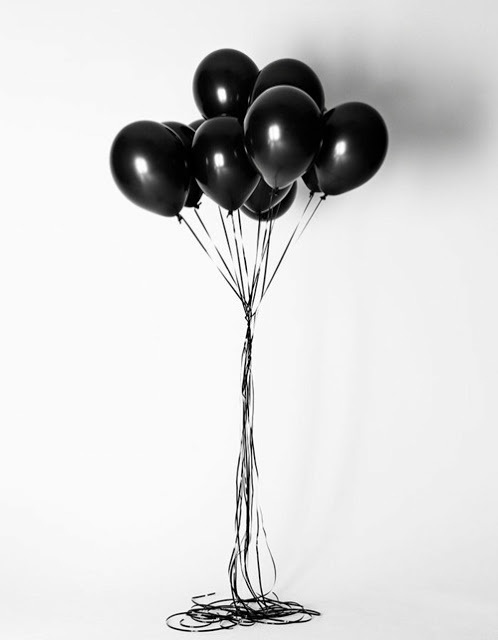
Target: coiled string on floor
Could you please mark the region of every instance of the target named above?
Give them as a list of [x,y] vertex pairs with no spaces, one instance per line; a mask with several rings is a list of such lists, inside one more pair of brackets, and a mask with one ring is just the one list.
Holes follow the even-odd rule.
[[[276,217],[271,201],[268,219],[258,221],[255,256],[251,270],[250,255],[244,243],[243,226],[240,211],[228,212],[227,216],[219,209],[222,232],[222,243],[218,246],[196,209],[197,229],[183,217],[181,218],[242,303],[246,325],[246,331],[241,357],[241,397],[242,413],[240,447],[236,472],[235,493],[235,540],[228,566],[230,597],[219,599],[214,592],[195,596],[189,609],[169,616],[166,621],[170,628],[188,632],[207,632],[252,625],[258,623],[276,625],[304,623],[321,614],[292,600],[281,600],[274,591],[277,574],[276,565],[268,543],[257,492],[259,476],[253,436],[254,406],[254,388],[252,368],[252,354],[255,324],[259,306],[293,240],[301,235],[321,202],[323,197],[303,225],[313,194],[310,195],[308,202],[278,261],[275,269],[267,283],[270,243]],[[273,574],[272,587],[265,589],[261,555],[264,551],[268,556]]]

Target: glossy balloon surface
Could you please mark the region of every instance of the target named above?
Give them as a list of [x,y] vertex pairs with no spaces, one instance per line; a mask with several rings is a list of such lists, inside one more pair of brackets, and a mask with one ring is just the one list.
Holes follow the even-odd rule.
[[261,70],[256,80],[252,95],[252,102],[267,89],[275,86],[288,85],[296,87],[302,90],[310,96],[316,103],[320,111],[324,111],[324,104],[325,100],[323,87],[316,73],[306,64],[298,60],[289,58],[284,58],[270,63]]
[[198,119],[190,123],[189,125],[194,131],[195,132],[199,127],[199,126],[205,122],[205,119],[201,118],[203,119]]
[[244,121],[245,143],[249,155],[268,185],[274,188],[284,188],[306,172],[313,160],[320,146],[322,124],[319,110],[315,102],[303,91],[294,87],[284,85],[268,89],[256,99],[249,109]]
[[320,187],[318,183],[318,179],[316,174],[316,170],[314,164],[308,170],[302,177],[303,181],[309,190],[313,193],[319,192],[321,191]]
[[[167,121],[162,124],[166,126],[174,132],[181,140],[187,152],[187,157],[189,161],[192,143],[195,133],[193,128],[182,123],[174,121]],[[191,176],[189,184],[188,195],[184,206],[189,208],[193,207],[197,207],[202,196],[202,192],[195,179]]]
[[110,156],[111,171],[117,185],[125,196],[140,207],[165,216],[175,216],[181,211],[186,199],[190,177],[187,162],[187,154],[183,144],[175,133],[159,123],[148,121],[138,121],[123,128],[116,137],[112,145]]
[[220,206],[230,211],[237,209],[245,202],[257,185],[259,177],[245,151],[242,126],[235,117],[224,116],[212,118],[203,123],[195,133],[192,149],[192,168],[193,174],[203,191]]
[[243,205],[255,213],[260,213],[268,210],[270,206],[274,206],[282,201],[290,190],[292,185],[290,185],[279,190],[275,190],[268,186],[265,181],[261,177],[255,189]]
[[371,106],[358,102],[349,102],[341,105],[327,112],[324,116],[323,140],[321,149],[315,161],[316,173],[321,191],[328,195],[338,195],[364,184],[378,171],[384,160],[388,145],[388,134],[386,126],[380,114]]
[[219,49],[206,56],[201,62],[195,72],[193,82],[193,89],[194,99],[199,110],[205,118],[210,118],[225,115],[243,118],[247,110],[254,83],[259,71],[257,66],[246,54],[234,49]]
[[166,121],[162,123],[162,124],[172,130],[180,139],[184,145],[186,149],[190,148],[195,132],[191,127],[183,123],[178,122],[174,121]]
[[287,193],[280,202],[265,211],[259,212],[255,212],[244,205],[241,209],[246,215],[254,220],[268,220],[277,219],[289,211],[295,200],[297,192],[297,182],[294,182],[290,187]]

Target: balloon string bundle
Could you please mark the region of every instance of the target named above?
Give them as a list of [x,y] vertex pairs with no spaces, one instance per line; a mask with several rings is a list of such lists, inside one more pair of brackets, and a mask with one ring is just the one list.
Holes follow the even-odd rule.
[[[214,263],[227,283],[241,301],[245,316],[246,330],[241,359],[241,381],[242,419],[240,448],[236,473],[235,539],[228,569],[231,598],[217,599],[213,593],[192,597],[192,606],[189,610],[168,616],[167,625],[180,631],[212,631],[260,623],[277,625],[306,622],[320,613],[296,602],[280,600],[273,590],[277,576],[276,565],[268,543],[257,493],[259,475],[253,436],[254,402],[254,389],[252,367],[252,353],[256,316],[261,303],[291,245],[301,236],[324,198],[320,198],[310,215],[306,216],[313,198],[311,193],[309,199],[283,250],[268,280],[271,242],[278,205],[270,205],[270,214],[266,220],[258,222],[254,262],[251,270],[240,211],[230,212],[226,216],[219,207],[224,247],[218,245],[196,208],[194,212],[197,228],[183,216],[179,218],[187,227],[203,250]],[[263,583],[262,554],[265,549],[268,556],[273,576],[273,585],[266,590]]]

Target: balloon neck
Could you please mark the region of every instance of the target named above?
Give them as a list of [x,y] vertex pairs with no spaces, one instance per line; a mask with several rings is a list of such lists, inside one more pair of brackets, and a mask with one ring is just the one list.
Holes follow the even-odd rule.
[[183,219],[181,215],[179,214],[177,214],[177,219],[180,225],[182,223]]

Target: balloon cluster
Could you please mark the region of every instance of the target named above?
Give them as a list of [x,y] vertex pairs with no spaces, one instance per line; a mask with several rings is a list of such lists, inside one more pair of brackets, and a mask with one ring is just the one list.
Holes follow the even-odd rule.
[[[295,59],[278,59],[260,70],[248,56],[234,49],[220,49],[203,58],[193,77],[193,96],[203,118],[191,123],[139,121],[126,126],[117,134],[111,149],[111,170],[118,187],[134,203],[159,215],[178,218],[190,230],[243,305],[247,327],[241,362],[242,429],[236,479],[235,541],[229,564],[230,598],[209,600],[214,594],[193,598],[190,610],[167,617],[168,626],[184,631],[210,631],[257,623],[282,624],[307,622],[319,613],[296,602],[279,600],[272,588],[263,587],[261,557],[266,547],[276,580],[276,568],[267,540],[257,493],[258,470],[253,439],[254,408],[252,362],[254,327],[259,306],[292,242],[300,237],[321,203],[328,195],[338,195],[363,184],[377,172],[386,154],[388,139],[385,123],[375,108],[359,102],[348,102],[326,111],[323,87],[313,69]],[[275,221],[292,207],[301,177],[311,193],[307,205],[274,265],[269,262],[271,240]],[[199,215],[198,205],[205,195],[218,205],[219,216]],[[323,194],[314,208],[310,206],[316,192]],[[256,251],[249,251],[247,239],[252,235]]]
[[187,125],[173,121],[162,122],[138,121],[123,128],[115,138],[111,151],[111,171],[118,187],[134,203],[146,209],[165,216],[179,216],[183,207],[197,207],[203,193],[229,212],[240,209],[251,218],[268,217],[271,209],[281,202],[277,215],[282,215],[292,205],[297,189],[296,182],[301,176],[309,190],[327,195],[338,195],[361,185],[371,178],[381,166],[387,150],[388,136],[384,120],[374,108],[361,102],[348,102],[326,111],[323,87],[316,73],[303,62],[289,58],[276,60],[260,70],[248,56],[234,49],[220,49],[209,54],[199,64],[193,79],[194,98],[203,118]]

